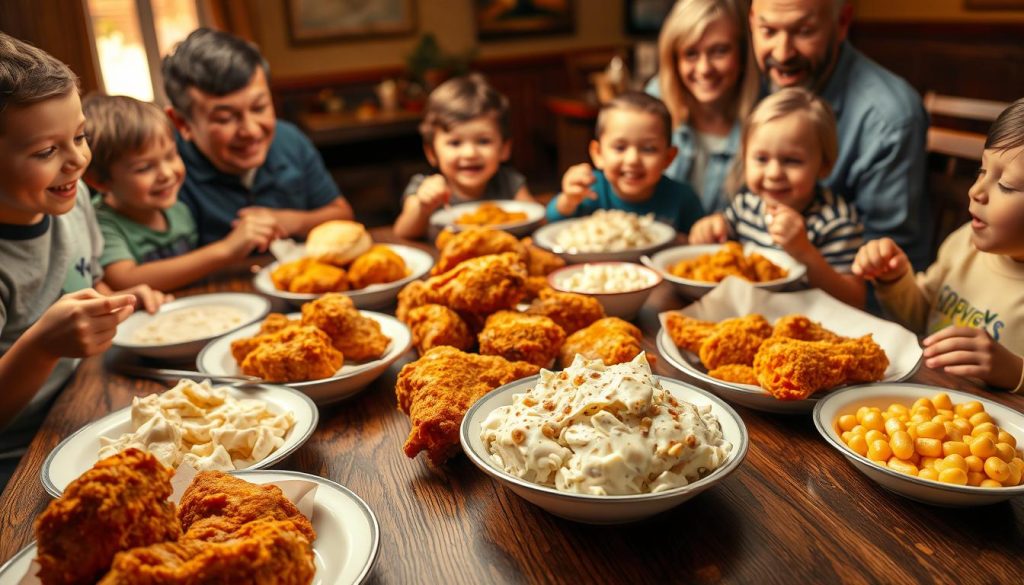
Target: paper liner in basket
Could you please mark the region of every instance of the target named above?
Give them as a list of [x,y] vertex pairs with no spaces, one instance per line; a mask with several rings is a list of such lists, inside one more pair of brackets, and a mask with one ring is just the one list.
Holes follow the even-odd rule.
[[697,301],[682,309],[658,314],[664,330],[666,316],[674,311],[692,318],[714,322],[760,312],[771,324],[781,317],[793,314],[801,314],[842,336],[857,337],[870,334],[886,353],[890,363],[882,381],[896,381],[906,379],[915,372],[922,358],[922,351],[916,335],[902,326],[850,306],[818,289],[784,293],[772,292],[756,287],[744,279],[730,276],[723,280],[720,285]]

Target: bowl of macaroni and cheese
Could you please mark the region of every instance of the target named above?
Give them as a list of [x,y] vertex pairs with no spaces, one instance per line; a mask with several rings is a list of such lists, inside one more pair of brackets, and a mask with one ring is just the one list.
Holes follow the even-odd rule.
[[559,291],[589,295],[597,299],[602,305],[607,315],[629,320],[635,316],[651,293],[664,280],[658,272],[642,265],[626,262],[599,262],[567,265],[550,273],[547,278],[550,286]]
[[652,375],[644,353],[631,362],[610,366],[578,356],[570,367],[560,372],[544,370],[538,375],[513,382],[484,395],[466,413],[459,434],[464,451],[476,466],[519,496],[553,514],[574,521],[595,524],[612,524],[636,521],[673,508],[723,480],[742,463],[749,444],[744,423],[732,408],[710,393],[678,380]]
[[535,244],[559,255],[569,263],[612,261],[636,261],[643,255],[652,253],[670,244],[676,236],[676,231],[672,226],[655,220],[653,214],[639,215],[619,210],[598,210],[589,216],[564,220],[545,225],[534,232],[533,239]]

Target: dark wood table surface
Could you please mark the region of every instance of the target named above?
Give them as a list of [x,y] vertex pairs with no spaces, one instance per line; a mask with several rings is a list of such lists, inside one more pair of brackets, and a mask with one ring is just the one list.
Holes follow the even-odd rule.
[[[373,508],[381,528],[381,549],[370,583],[957,583],[1021,583],[1024,577],[1024,497],[976,509],[947,509],[920,504],[886,491],[855,469],[819,436],[809,416],[772,415],[735,406],[750,432],[750,450],[740,468],[722,483],[678,507],[646,521],[618,526],[593,526],[562,520],[520,499],[475,468],[463,455],[455,458],[442,469],[431,469],[422,457],[410,461],[401,450],[411,424],[397,408],[393,388],[399,369],[415,358],[411,351],[356,397],[321,409],[319,426],[309,441],[278,467],[324,476],[350,488]],[[130,404],[132,397],[163,390],[167,384],[123,377],[105,370],[101,357],[87,358],[53,407],[0,500],[0,560],[6,560],[33,539],[32,522],[50,500],[38,480],[42,461],[60,441],[91,420]],[[1024,410],[1024,397],[986,391],[967,381],[923,368],[911,381],[973,392],[1017,410]],[[658,312],[684,305],[665,284],[658,288],[637,318],[653,353]],[[192,288],[184,293],[251,289],[249,278],[239,275]],[[372,232],[377,241],[396,241],[387,229]],[[659,374],[683,377],[661,360]]]

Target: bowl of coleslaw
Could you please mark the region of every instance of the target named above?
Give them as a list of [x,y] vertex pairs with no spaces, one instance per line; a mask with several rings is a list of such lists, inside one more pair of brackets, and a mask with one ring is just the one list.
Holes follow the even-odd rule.
[[555,290],[593,296],[601,303],[607,315],[629,320],[634,318],[654,289],[663,281],[663,277],[657,271],[642,265],[628,262],[610,261],[568,265],[554,271],[548,275],[548,283]]

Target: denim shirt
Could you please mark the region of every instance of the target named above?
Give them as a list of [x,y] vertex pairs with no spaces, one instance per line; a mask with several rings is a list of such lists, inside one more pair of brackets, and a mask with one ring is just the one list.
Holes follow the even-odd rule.
[[869,59],[844,41],[834,71],[820,94],[831,106],[836,115],[839,146],[838,159],[829,177],[824,180],[825,185],[855,204],[864,223],[866,240],[887,236],[893,238],[905,251],[916,269],[924,269],[930,260],[934,227],[930,203],[925,193],[927,115],[919,94],[904,80]]

